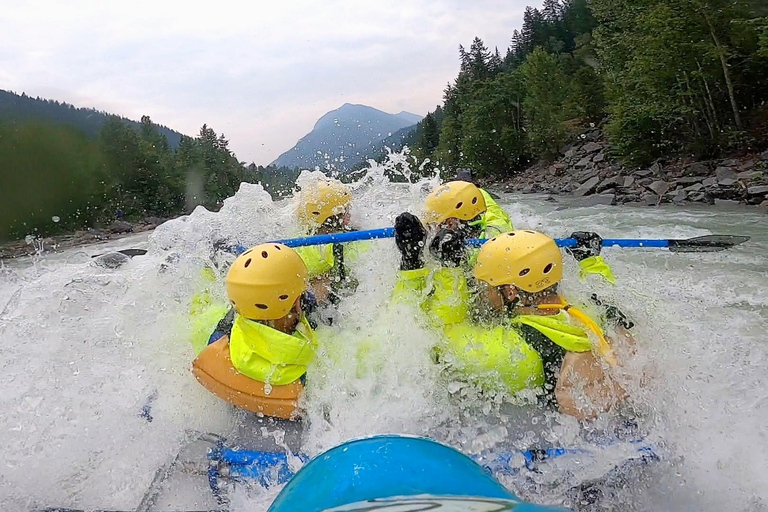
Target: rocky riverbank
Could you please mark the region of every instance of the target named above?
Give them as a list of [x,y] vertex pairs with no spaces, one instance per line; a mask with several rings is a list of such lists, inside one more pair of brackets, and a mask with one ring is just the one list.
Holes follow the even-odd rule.
[[85,230],[80,230],[73,233],[46,237],[37,237],[30,235],[24,239],[0,244],[0,259],[12,258],[35,255],[44,252],[56,252],[75,247],[117,239],[130,234],[153,230],[168,219],[153,217],[147,217],[141,221],[135,222],[118,221],[104,228],[96,228]]
[[584,198],[584,205],[607,204],[633,204],[653,206],[663,203],[685,204],[689,202],[713,204],[739,203],[758,206],[768,213],[768,152],[738,155],[731,158],[706,161],[680,159],[661,160],[646,168],[634,168],[623,165],[611,156],[610,147],[605,141],[599,128],[590,128],[580,134],[562,148],[558,159],[550,163],[538,163],[511,178],[498,183],[507,192],[566,194]]

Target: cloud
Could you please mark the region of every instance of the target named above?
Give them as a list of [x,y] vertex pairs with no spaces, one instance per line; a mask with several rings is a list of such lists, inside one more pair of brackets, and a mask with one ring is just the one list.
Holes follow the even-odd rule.
[[458,44],[468,46],[475,35],[504,52],[514,29],[520,27],[525,2],[493,0],[464,1],[438,0],[374,2],[356,2],[349,0],[311,0],[239,2],[221,1],[199,5],[178,1],[90,2],[61,2],[51,0],[7,5],[0,20],[0,58],[5,64],[0,73],[0,87],[100,109],[137,119],[143,114],[184,133],[195,134],[204,122],[228,136],[231,147],[241,160],[267,164],[309,131],[320,116],[346,102],[366,104],[390,112],[409,110],[423,115],[441,101],[444,88],[458,73]]

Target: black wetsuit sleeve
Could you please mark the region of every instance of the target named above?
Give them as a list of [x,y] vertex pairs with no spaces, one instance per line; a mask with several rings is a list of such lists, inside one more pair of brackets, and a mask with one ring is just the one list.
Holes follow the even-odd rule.
[[545,392],[543,398],[547,405],[556,407],[557,403],[555,395],[555,391],[566,350],[558,345],[534,328],[527,325],[521,325],[520,330],[526,343],[539,353],[542,359],[543,363],[545,382],[544,388]]

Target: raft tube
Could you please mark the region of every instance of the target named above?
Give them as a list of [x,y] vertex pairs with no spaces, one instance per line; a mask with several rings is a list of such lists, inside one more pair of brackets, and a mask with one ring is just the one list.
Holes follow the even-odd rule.
[[306,512],[367,510],[443,510],[448,511],[471,510],[514,510],[518,512],[554,512],[564,510],[523,503],[482,467],[467,456],[451,448],[426,438],[394,435],[382,435],[347,442],[329,450],[311,460],[287,483],[270,507],[268,512],[290,512],[301,510]]
[[193,373],[197,379],[206,389],[220,398],[235,406],[251,412],[281,419],[296,419],[297,413],[298,398],[304,389],[299,380],[287,385],[273,386],[267,386],[263,383],[246,376],[236,370],[231,362],[229,347],[229,340],[228,336],[224,336],[206,347],[193,362],[192,369]]

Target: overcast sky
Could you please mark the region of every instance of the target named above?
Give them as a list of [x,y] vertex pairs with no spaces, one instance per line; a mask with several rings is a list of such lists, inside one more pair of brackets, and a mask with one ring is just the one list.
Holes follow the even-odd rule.
[[525,6],[539,0],[269,0],[197,2],[161,0],[18,1],[0,0],[0,88],[103,110],[138,120],[145,113],[156,122],[193,136],[204,122],[227,137],[239,160],[267,165],[309,131],[320,116],[346,102],[365,104],[394,114],[402,110],[424,115],[442,101],[443,88],[458,74],[458,44],[469,46],[476,35],[505,53],[513,30],[520,27]]

